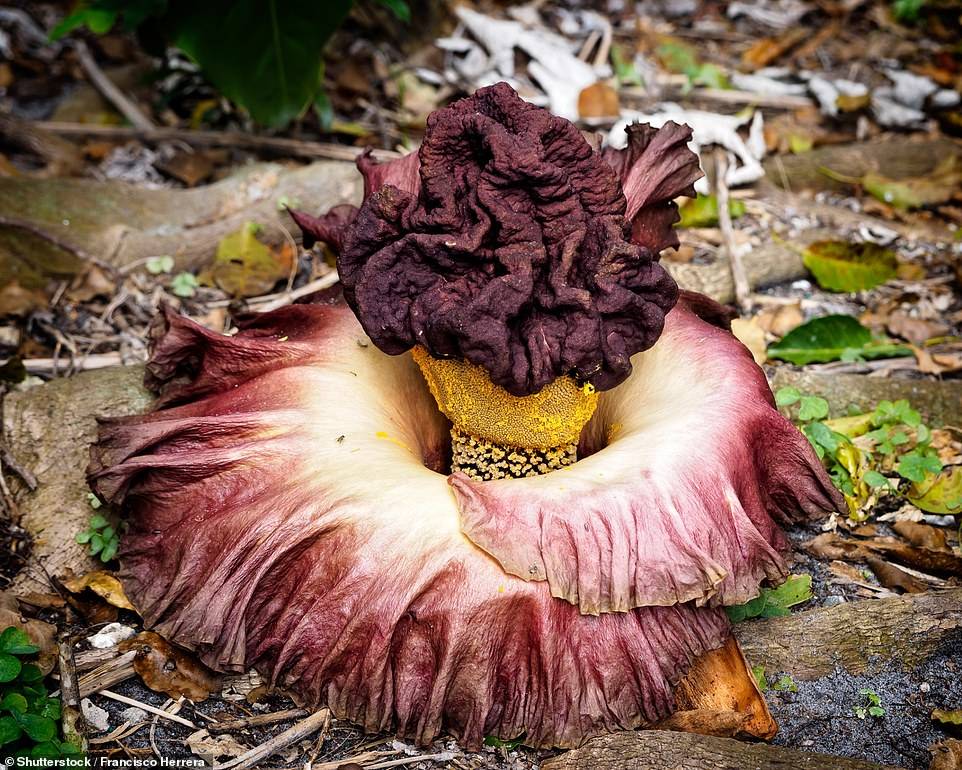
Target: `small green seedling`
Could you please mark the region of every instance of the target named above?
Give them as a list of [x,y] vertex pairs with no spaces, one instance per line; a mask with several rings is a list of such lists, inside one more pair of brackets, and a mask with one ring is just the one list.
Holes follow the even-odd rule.
[[170,273],[174,266],[174,258],[168,255],[149,257],[145,264],[147,271],[153,275],[157,275]]
[[[77,534],[75,538],[77,543],[89,546],[90,555],[99,557],[103,563],[108,563],[115,557],[119,546],[119,537],[117,531],[110,523],[108,519],[101,514],[97,513],[90,518],[87,529]],[[87,498],[91,507],[96,510],[102,506],[102,502],[92,493],[88,493]]]
[[182,298],[188,298],[194,296],[199,285],[196,276],[188,272],[181,272],[171,280],[170,287],[173,294]]
[[758,687],[759,691],[764,692],[768,690],[769,688],[764,666],[756,665],[750,669]]
[[863,688],[859,692],[865,699],[865,703],[855,706],[853,710],[856,716],[860,719],[864,719],[868,716],[875,718],[881,718],[886,714],[885,710],[881,705],[881,700],[879,695],[872,690],[867,688]]
[[762,588],[759,596],[744,604],[726,607],[731,622],[738,622],[757,617],[765,618],[782,616],[790,614],[789,608],[807,601],[812,598],[812,580],[811,575],[806,574],[792,575],[782,584],[774,588]]
[[772,687],[773,690],[781,692],[790,692],[794,693],[798,692],[798,687],[791,675],[785,674],[780,677]]

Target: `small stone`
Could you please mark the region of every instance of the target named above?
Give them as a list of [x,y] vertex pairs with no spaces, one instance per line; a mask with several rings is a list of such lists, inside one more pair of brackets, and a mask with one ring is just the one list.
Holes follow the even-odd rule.
[[118,623],[110,623],[102,628],[94,635],[87,639],[88,643],[93,647],[97,649],[107,649],[116,646],[119,642],[134,636],[136,633],[135,629]]
[[838,595],[831,595],[826,597],[823,601],[822,606],[829,607],[839,605],[847,602],[844,596]]
[[927,682],[922,682],[919,686],[919,690],[924,693],[929,693],[931,689],[931,685]]
[[99,732],[104,732],[110,729],[109,713],[104,709],[97,706],[88,698],[81,699],[81,713],[89,725]]
[[124,722],[128,722],[131,724],[139,724],[147,721],[149,717],[147,712],[137,707],[129,707],[120,713],[120,717]]

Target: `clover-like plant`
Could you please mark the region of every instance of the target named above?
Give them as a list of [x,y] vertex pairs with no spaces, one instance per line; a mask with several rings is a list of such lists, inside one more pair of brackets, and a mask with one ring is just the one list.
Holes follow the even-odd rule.
[[475,748],[485,738],[570,747],[599,732],[661,723],[678,709],[743,711],[742,731],[770,737],[775,726],[733,638],[723,605],[743,604],[786,576],[787,540],[775,522],[816,516],[844,505],[806,439],[777,411],[764,375],[728,329],[726,311],[705,297],[680,292],[657,260],[660,250],[677,242],[675,197],[691,194],[700,172],[687,126],[632,126],[625,151],[596,150],[573,125],[521,100],[507,85],[498,83],[433,114],[419,152],[385,165],[361,158],[366,193],[361,207],[343,206],[320,216],[295,213],[308,242],[320,238],[338,254],[341,295],[237,319],[239,333],[222,337],[168,310],[156,321],[146,383],[160,394],[153,413],[105,422],[91,458],[90,481],[101,498],[118,504],[129,526],[119,554],[126,591],[149,625],[220,670],[260,669],[271,681],[372,730],[389,729],[424,743],[445,730]]

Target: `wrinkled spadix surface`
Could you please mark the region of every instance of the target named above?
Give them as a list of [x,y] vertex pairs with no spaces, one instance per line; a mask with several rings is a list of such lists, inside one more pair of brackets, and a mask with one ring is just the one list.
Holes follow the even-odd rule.
[[633,358],[633,374],[619,387],[604,393],[582,440],[584,460],[541,478],[479,483],[444,475],[448,428],[410,355],[387,356],[370,343],[344,304],[293,306],[247,320],[236,337],[220,336],[168,311],[158,328],[147,382],[162,392],[157,412],[105,423],[92,456],[90,480],[101,496],[122,506],[129,525],[120,556],[125,589],[148,625],[223,671],[255,667],[311,704],[321,703],[370,730],[388,729],[423,742],[446,730],[476,747],[485,735],[519,736],[536,745],[575,745],[592,734],[658,721],[674,709],[672,688],[696,657],[723,644],[730,631],[719,602],[740,601],[756,593],[759,579],[784,575],[784,540],[768,514],[791,517],[838,503],[805,439],[774,410],[763,375],[734,337],[696,317],[684,303],[671,312],[656,347]]

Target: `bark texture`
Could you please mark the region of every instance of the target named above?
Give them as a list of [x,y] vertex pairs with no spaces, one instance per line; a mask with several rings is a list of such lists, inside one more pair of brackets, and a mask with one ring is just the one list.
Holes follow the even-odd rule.
[[883,766],[868,762],[760,744],[748,744],[733,739],[667,731],[652,731],[618,733],[593,739],[580,748],[565,753],[542,764],[543,770],[678,770],[880,770]]
[[909,670],[941,652],[954,649],[956,655],[962,654],[962,588],[882,599],[867,600],[797,613],[788,616],[744,623],[735,626],[735,633],[751,665],[763,665],[767,671],[784,671],[801,680],[811,680],[831,674],[837,665],[854,675],[869,674],[892,668]]

